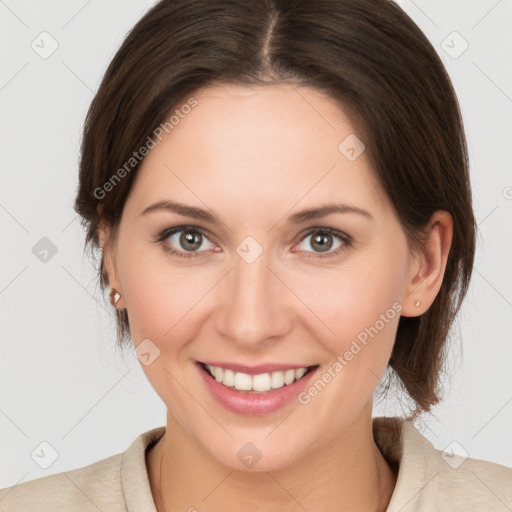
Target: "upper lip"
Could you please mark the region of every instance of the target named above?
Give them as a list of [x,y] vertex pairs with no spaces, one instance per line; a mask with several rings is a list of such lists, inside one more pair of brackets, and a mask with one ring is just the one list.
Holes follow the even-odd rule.
[[253,375],[265,373],[270,373],[276,371],[284,371],[292,369],[307,368],[313,365],[305,365],[301,364],[297,365],[292,364],[272,363],[263,364],[252,366],[248,366],[240,364],[221,361],[199,361],[206,365],[221,367],[225,369],[229,369],[235,372],[239,372]]

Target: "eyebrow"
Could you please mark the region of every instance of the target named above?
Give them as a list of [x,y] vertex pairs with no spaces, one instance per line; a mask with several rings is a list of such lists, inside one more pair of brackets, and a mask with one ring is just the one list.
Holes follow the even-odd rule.
[[[170,211],[188,217],[204,221],[216,226],[224,224],[219,217],[208,210],[188,205],[173,201],[163,200],[155,203],[142,210],[141,215],[145,215],[157,211]],[[318,219],[333,213],[355,213],[363,216],[372,221],[373,217],[367,210],[351,205],[343,204],[328,204],[319,207],[306,209],[302,210],[291,215],[287,220],[289,223],[298,224],[310,220]]]

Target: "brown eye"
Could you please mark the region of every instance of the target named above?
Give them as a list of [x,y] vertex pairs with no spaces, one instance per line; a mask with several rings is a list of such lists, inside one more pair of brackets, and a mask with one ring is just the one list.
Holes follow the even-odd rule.
[[311,246],[318,250],[320,252],[324,252],[330,250],[333,244],[333,239],[332,235],[328,234],[323,234],[320,232],[313,235],[311,241]]
[[190,251],[194,251],[200,248],[202,244],[202,234],[196,231],[192,230],[183,230],[181,235],[179,238],[179,243],[185,250]]
[[[213,244],[209,240],[201,230],[195,227],[185,226],[178,227],[164,230],[158,238],[158,241],[162,243],[165,250],[173,255],[187,258],[200,257],[206,256],[206,253],[214,248]],[[198,250],[202,247],[202,250]]]
[[[349,247],[352,241],[351,237],[340,231],[329,228],[316,228],[303,237],[299,246],[299,251],[304,252],[306,257],[320,257],[318,258],[335,256]],[[308,247],[313,249],[313,251],[308,250]],[[325,252],[325,256],[321,254]]]

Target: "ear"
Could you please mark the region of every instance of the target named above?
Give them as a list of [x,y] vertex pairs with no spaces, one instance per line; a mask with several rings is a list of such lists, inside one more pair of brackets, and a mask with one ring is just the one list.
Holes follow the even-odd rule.
[[[413,257],[413,263],[411,267],[410,278],[404,293],[401,315],[407,317],[416,317],[427,311],[435,299],[441,287],[452,240],[453,230],[453,220],[449,212],[442,210],[438,210],[432,216],[428,225],[428,237],[422,245],[421,251]],[[420,305],[416,306],[418,300]]]
[[121,306],[122,298],[124,296],[118,276],[116,265],[116,254],[115,241],[110,229],[104,221],[100,221],[99,226],[97,231],[99,244],[102,249],[103,257],[103,267],[102,271],[108,276],[108,281],[110,289],[116,289],[121,295],[121,302],[118,302],[118,306]]

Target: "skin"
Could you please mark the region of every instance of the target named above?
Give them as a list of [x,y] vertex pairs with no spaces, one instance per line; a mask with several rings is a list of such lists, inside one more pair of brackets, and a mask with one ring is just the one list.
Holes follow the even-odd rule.
[[[116,307],[127,308],[134,346],[148,338],[160,349],[160,356],[142,370],[167,407],[166,435],[147,453],[148,473],[157,511],[238,511],[244,507],[260,511],[339,510],[385,510],[395,487],[396,474],[377,448],[372,435],[372,395],[389,362],[400,314],[391,319],[324,389],[305,406],[294,400],[287,406],[263,417],[249,417],[226,410],[209,395],[193,361],[200,360],[234,361],[251,365],[272,362],[306,365],[319,364],[319,375],[348,350],[352,341],[398,301],[403,316],[417,316],[428,310],[441,286],[452,235],[452,218],[442,210],[432,216],[430,238],[422,251],[412,252],[391,203],[375,179],[364,152],[352,162],[337,147],[354,129],[338,103],[314,89],[281,85],[252,87],[212,85],[193,95],[199,104],[154,147],[143,162],[124,208],[116,238],[109,238],[108,228],[102,224],[99,233],[111,286],[122,294]],[[196,226],[203,230],[202,246],[196,245],[205,258],[181,258],[164,251],[164,245],[187,254],[178,233],[159,243],[154,241],[160,231],[174,226]],[[159,200],[172,200],[213,211],[223,222],[218,226],[163,210],[141,215],[144,209]],[[353,241],[339,255],[327,258],[310,235],[314,227],[334,228],[351,236]],[[292,213],[328,203],[349,204],[370,212],[371,220],[357,213],[335,213],[296,225],[286,221]],[[235,250],[248,235],[254,238],[264,251],[253,263],[247,263]],[[250,440],[263,455],[251,469],[243,465],[236,453]],[[333,234],[330,254],[345,243]]]

